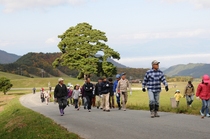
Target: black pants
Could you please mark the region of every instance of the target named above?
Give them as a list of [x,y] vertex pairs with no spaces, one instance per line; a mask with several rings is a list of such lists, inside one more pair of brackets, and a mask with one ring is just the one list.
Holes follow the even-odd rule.
[[62,98],[57,98],[58,103],[59,105],[59,109],[63,109],[64,110],[66,108],[67,104],[67,98],[65,97],[60,97]]
[[74,103],[76,110],[78,107],[78,99],[74,99]]
[[90,95],[87,95],[86,97],[88,106],[88,110],[92,109],[91,108],[92,102],[92,97],[94,96]]

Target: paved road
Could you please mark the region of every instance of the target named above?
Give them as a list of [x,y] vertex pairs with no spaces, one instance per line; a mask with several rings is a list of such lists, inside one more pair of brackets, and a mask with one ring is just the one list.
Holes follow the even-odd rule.
[[39,93],[35,94],[29,94],[21,97],[20,100],[23,105],[48,117],[52,119],[59,124],[65,127],[70,131],[75,133],[86,139],[210,139],[210,118],[205,118],[203,119],[199,116],[185,115],[181,114],[165,113],[160,113],[161,117],[152,119],[149,116],[149,111],[134,110],[120,111],[116,109],[109,112],[104,112],[95,108],[90,113],[83,109],[77,111],[72,107],[67,107],[65,111],[65,115],[63,117],[59,116],[58,108],[58,104],[51,103],[48,105],[41,103],[39,97]]

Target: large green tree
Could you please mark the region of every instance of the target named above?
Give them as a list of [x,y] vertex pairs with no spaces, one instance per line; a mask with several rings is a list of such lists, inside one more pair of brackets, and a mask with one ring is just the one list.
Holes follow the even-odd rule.
[[9,90],[10,90],[13,85],[11,84],[10,80],[4,77],[1,77],[0,80],[0,92],[1,90],[4,94],[5,96],[6,94]]
[[[53,66],[56,67],[60,65],[63,66],[67,66],[71,69],[75,69],[79,71],[79,73],[78,78],[82,78],[86,76],[88,76],[92,74],[95,74],[99,76],[111,76],[116,73],[116,67],[111,63],[106,60],[109,58],[118,59],[119,61],[120,57],[120,54],[109,47],[106,43],[108,40],[104,32],[101,31],[96,29],[93,29],[91,25],[87,23],[80,23],[75,26],[76,27],[71,27],[67,30],[61,35],[58,36],[61,40],[58,45],[59,48],[62,53],[61,57],[57,58],[53,63]],[[102,55],[98,55],[99,52]]]

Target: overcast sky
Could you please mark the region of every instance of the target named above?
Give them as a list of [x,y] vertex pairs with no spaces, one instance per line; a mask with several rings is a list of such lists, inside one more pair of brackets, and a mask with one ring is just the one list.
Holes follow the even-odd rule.
[[151,61],[155,59],[161,62],[161,67],[169,67],[176,64],[199,63],[210,63],[210,0],[41,0],[0,0],[0,49],[12,53],[23,55],[29,52],[59,52],[57,45],[59,41],[57,37],[70,27],[82,22],[87,22],[95,28],[105,32],[108,39],[107,44],[112,48],[121,54],[121,59],[119,62],[129,67],[142,68],[150,67]]

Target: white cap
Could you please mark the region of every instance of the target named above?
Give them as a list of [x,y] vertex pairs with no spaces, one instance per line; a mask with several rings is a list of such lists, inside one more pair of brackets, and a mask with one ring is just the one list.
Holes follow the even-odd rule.
[[59,82],[65,80],[63,78],[59,78],[58,81]]
[[160,62],[156,60],[154,60],[154,62],[153,60],[151,64],[154,65],[161,63]]

